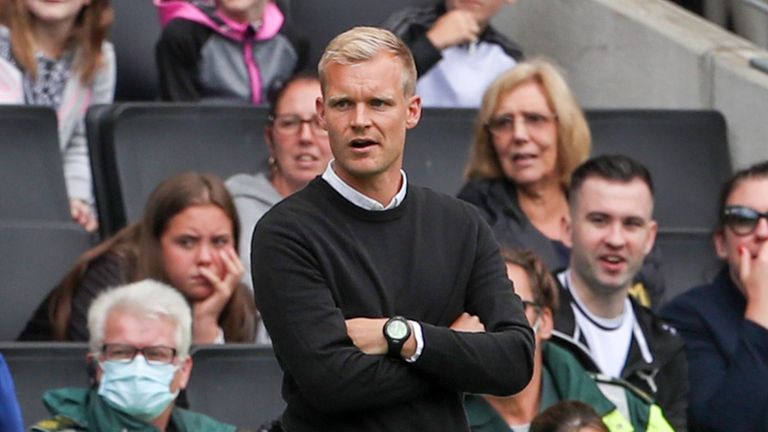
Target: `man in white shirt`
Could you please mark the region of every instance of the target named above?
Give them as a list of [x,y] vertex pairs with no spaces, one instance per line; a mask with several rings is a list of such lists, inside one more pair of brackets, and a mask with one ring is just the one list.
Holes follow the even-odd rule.
[[638,162],[624,156],[600,156],[589,160],[574,171],[569,189],[570,217],[567,229],[572,248],[569,268],[556,275],[561,285],[562,306],[555,318],[554,341],[571,350],[590,371],[625,379],[657,401],[676,430],[686,430],[687,367],[681,339],[650,310],[634,302],[628,295],[633,279],[653,246],[658,226],[653,217],[653,184],[648,170]]

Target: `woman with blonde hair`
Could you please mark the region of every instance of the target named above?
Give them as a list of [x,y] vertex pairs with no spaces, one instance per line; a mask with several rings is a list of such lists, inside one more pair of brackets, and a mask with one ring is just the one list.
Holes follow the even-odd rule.
[[567,265],[568,250],[564,243],[564,226],[568,219],[568,204],[565,192],[573,170],[590,155],[591,137],[584,115],[561,74],[551,62],[540,59],[521,63],[498,77],[485,92],[474,130],[474,142],[465,175],[468,181],[459,194],[459,198],[475,204],[493,228],[499,242],[506,247],[533,250],[542,258],[549,268],[555,269]]
[[115,84],[115,60],[113,46],[105,39],[114,15],[108,0],[61,0],[57,1],[31,0],[1,0],[0,5],[0,103],[46,106],[57,111],[60,146],[72,218],[87,230],[93,232],[98,227],[91,184],[91,171],[85,135],[84,118],[90,105],[112,103]]
[[[499,76],[486,90],[476,122],[469,164],[464,172],[467,182],[457,196],[475,205],[492,228],[499,244],[507,248],[533,250],[551,270],[564,269],[569,263],[570,251],[565,233],[570,218],[566,192],[573,170],[589,157],[591,148],[591,134],[583,112],[558,68],[549,60],[535,59],[523,62]],[[646,307],[657,302],[664,290],[664,284],[657,261],[657,254],[652,253],[641,271],[640,280],[633,293]]]

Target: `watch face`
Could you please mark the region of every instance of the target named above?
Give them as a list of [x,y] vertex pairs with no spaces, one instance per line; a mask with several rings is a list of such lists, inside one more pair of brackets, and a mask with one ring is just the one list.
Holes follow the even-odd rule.
[[407,323],[402,321],[391,321],[387,327],[387,333],[391,338],[396,339],[400,339],[404,338],[407,334],[409,329]]

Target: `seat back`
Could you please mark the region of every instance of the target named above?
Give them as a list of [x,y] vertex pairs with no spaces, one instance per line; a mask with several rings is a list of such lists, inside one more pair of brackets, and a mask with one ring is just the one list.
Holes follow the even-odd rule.
[[115,48],[118,73],[115,92],[115,101],[147,101],[156,100],[159,95],[159,87],[154,53],[155,45],[161,34],[161,27],[157,11],[151,0],[112,0],[115,17],[111,30],[111,39]]
[[0,161],[0,219],[63,221],[71,220],[59,142],[56,113],[51,108],[31,106],[7,106],[0,106],[0,133],[3,151]]
[[73,222],[62,223],[58,222],[37,223],[33,222],[13,222],[1,221],[0,226],[0,272],[3,276],[0,280],[0,341],[15,340],[37,307],[71,267],[79,256],[91,246],[91,236]]
[[29,426],[43,419],[50,418],[50,415],[42,402],[42,394],[48,390],[69,387],[87,388],[90,384],[86,359],[88,348],[87,343],[22,342],[0,342],[0,352],[4,356],[12,375],[25,424]]
[[224,179],[236,173],[253,173],[269,154],[263,134],[268,112],[265,107],[205,105],[193,104],[127,103],[113,106],[111,113],[101,120],[99,162],[102,166],[97,184],[101,183],[106,190],[96,195],[106,197],[104,213],[112,220],[104,223],[110,227],[111,233],[140,218],[146,201],[152,190],[166,178],[184,171],[193,170],[213,173]]
[[253,429],[264,423],[278,418],[286,406],[281,396],[281,389],[283,373],[271,349],[267,347],[245,344],[226,344],[224,345],[209,345],[193,347],[192,356],[194,365],[189,383],[186,390],[190,409],[209,415],[216,419],[242,427]]
[[622,153],[635,158],[646,165],[650,171],[655,185],[655,215],[662,228],[705,230],[711,229],[716,224],[717,198],[721,185],[731,174],[725,119],[719,112],[702,110],[591,110],[586,113],[593,137],[593,154]]
[[408,131],[405,148],[404,163],[404,169],[408,176],[408,181],[416,185],[429,187],[440,192],[455,196],[464,182],[463,177],[463,172],[468,160],[472,137],[472,130],[477,112],[473,109],[451,108],[424,108],[420,122],[415,128]]
[[705,230],[667,230],[661,229],[657,235],[657,243],[661,252],[661,259],[663,263],[662,270],[666,283],[666,291],[661,302],[663,304],[695,286],[710,282],[714,277],[722,264],[716,254],[711,233]]

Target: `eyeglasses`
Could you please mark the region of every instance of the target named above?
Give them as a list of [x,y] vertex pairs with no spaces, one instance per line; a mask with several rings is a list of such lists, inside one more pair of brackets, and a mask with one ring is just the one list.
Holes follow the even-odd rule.
[[557,116],[553,114],[547,114],[532,112],[524,112],[520,114],[506,114],[490,119],[485,125],[488,131],[495,135],[503,135],[510,134],[514,131],[516,123],[516,117],[520,116],[524,125],[529,129],[534,131],[543,129],[544,127],[557,120]]
[[271,118],[273,126],[276,132],[286,135],[299,133],[303,124],[307,123],[311,126],[311,130],[318,136],[323,136],[327,135],[327,131],[322,127],[318,116],[314,114],[311,118],[306,119],[294,114],[285,114],[283,115],[278,115]]
[[131,345],[121,344],[104,344],[101,351],[106,360],[127,363],[132,362],[138,353],[141,353],[148,364],[153,365],[163,365],[172,363],[177,353],[176,349],[164,346],[151,346],[140,348]]
[[768,222],[768,212],[761,213],[751,208],[743,206],[730,206],[725,208],[723,215],[723,219],[724,225],[731,229],[736,235],[744,236],[753,233],[757,226],[761,218],[765,218]]

